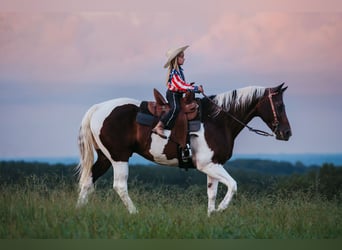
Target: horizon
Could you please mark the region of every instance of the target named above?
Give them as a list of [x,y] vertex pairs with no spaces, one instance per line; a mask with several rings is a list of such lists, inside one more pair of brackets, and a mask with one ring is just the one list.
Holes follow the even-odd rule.
[[[286,162],[290,163],[294,165],[300,163],[307,167],[313,166],[314,165],[333,164],[336,166],[342,166],[342,153],[299,153],[291,154],[283,153],[279,154],[275,153],[271,154],[265,153],[267,154],[236,154],[231,157],[227,162],[241,159],[246,160],[267,160],[279,162]],[[80,157],[76,156],[52,157],[48,157],[0,157],[0,161],[14,161],[35,162],[53,164],[77,164]],[[134,154],[130,159],[130,165],[159,165],[146,159],[145,159],[138,154]]]

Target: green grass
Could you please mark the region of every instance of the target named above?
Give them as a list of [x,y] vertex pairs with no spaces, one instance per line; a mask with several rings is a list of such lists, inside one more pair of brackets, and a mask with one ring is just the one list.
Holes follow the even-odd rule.
[[310,197],[300,192],[289,195],[255,196],[244,194],[238,194],[225,212],[215,214],[211,217],[207,218],[207,205],[206,188],[194,185],[184,189],[174,186],[162,186],[154,188],[143,186],[130,188],[130,194],[139,211],[137,215],[129,215],[122,203],[111,188],[98,188],[92,196],[88,204],[84,208],[76,209],[77,190],[76,186],[68,185],[62,181],[52,188],[42,179],[31,177],[24,186],[16,184],[1,186],[0,211],[1,224],[0,229],[0,238],[94,238],[127,239],[224,239],[239,238],[248,239],[252,238],[265,239],[303,239],[342,238],[342,215],[341,204],[337,201],[327,201],[318,197]]

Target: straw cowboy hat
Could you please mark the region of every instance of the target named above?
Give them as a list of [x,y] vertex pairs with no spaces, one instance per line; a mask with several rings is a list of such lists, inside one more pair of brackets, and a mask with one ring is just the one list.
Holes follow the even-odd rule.
[[171,61],[180,53],[186,50],[189,46],[190,45],[186,45],[186,46],[175,49],[171,49],[167,51],[166,55],[168,58],[168,59],[165,65],[164,64],[164,68],[168,68],[170,64]]

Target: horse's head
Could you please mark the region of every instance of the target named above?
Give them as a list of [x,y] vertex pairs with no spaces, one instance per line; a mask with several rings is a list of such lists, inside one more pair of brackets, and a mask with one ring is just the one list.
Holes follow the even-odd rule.
[[288,140],[292,134],[290,125],[286,114],[285,107],[283,100],[283,92],[288,88],[286,87],[283,88],[284,83],[276,87],[266,89],[265,95],[258,104],[257,110],[258,114],[261,118],[276,135],[276,139],[281,140]]

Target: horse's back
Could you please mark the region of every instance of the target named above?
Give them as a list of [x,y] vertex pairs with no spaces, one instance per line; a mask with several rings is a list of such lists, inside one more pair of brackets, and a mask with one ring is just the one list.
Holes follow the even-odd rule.
[[115,98],[117,99],[112,99],[107,101],[96,104],[98,111],[105,112],[112,112],[114,108],[120,107],[126,105],[132,105],[139,106],[141,102],[137,100],[129,98]]
[[[94,134],[99,134],[101,129],[102,129],[105,122],[107,120],[116,113],[119,113],[115,111],[117,110],[118,111],[123,109],[123,107],[131,107],[138,108],[140,104],[140,101],[134,99],[126,98],[116,98],[118,99],[114,99],[99,103],[94,105],[96,109],[92,116],[91,121],[91,129]],[[122,116],[126,116],[125,112],[120,111],[121,115]],[[120,121],[116,121],[119,122],[120,124]]]

